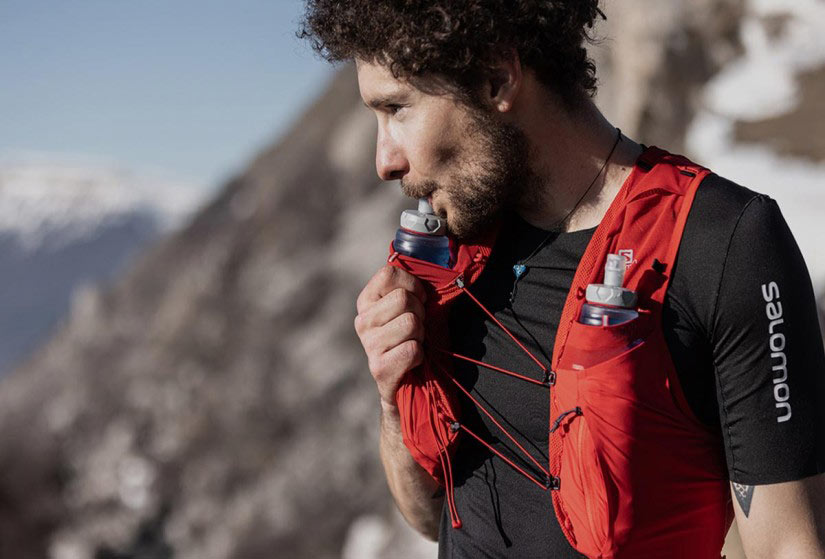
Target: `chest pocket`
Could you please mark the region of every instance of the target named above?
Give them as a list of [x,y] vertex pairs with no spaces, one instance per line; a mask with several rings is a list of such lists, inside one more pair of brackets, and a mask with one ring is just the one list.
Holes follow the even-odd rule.
[[611,550],[630,529],[632,522],[621,522],[622,510],[632,510],[632,503],[620,502],[620,496],[638,495],[637,479],[630,466],[637,465],[638,455],[631,460],[628,452],[636,448],[635,438],[640,435],[639,423],[652,419],[646,407],[660,398],[651,398],[650,391],[656,391],[658,373],[648,354],[656,349],[654,321],[649,311],[638,310],[639,316],[635,320],[612,326],[594,326],[573,322],[557,372],[561,386],[556,395],[556,409],[562,413],[569,409],[579,409],[578,413],[564,418],[556,431],[563,447],[560,456],[560,495],[572,525],[576,527],[577,549],[591,557],[610,556]]

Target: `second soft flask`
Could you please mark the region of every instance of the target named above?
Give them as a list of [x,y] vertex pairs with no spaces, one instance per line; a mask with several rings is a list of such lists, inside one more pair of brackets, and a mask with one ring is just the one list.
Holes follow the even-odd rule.
[[[605,266],[604,284],[588,284],[586,291],[586,302],[582,307],[578,322],[585,325],[603,327],[620,325],[637,319],[638,314],[635,308],[638,297],[634,291],[622,287],[626,262],[620,255],[608,254]],[[633,339],[625,344],[617,344],[615,339],[606,333],[604,335],[589,339],[588,343],[578,347],[573,341],[570,352],[574,369],[583,370],[599,363],[603,363],[640,343],[641,339]]]
[[418,210],[404,210],[401,215],[399,228],[396,233],[393,247],[396,252],[433,263],[443,267],[450,267],[450,256],[449,239],[446,235],[447,231],[446,220],[435,214],[427,199],[423,198],[418,201]]
[[622,256],[608,253],[605,265],[604,284],[589,284],[586,289],[586,302],[582,307],[579,322],[590,325],[599,326],[611,326],[623,323],[637,318],[638,314],[635,309],[637,297],[634,291],[622,287],[625,269],[625,261]]

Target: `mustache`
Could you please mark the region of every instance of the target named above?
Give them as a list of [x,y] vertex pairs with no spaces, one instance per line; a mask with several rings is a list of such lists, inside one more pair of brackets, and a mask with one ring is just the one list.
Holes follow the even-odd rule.
[[416,184],[406,181],[402,178],[400,181],[401,192],[406,196],[417,199],[423,198],[427,196],[435,190],[439,188],[439,184],[434,181],[425,181]]

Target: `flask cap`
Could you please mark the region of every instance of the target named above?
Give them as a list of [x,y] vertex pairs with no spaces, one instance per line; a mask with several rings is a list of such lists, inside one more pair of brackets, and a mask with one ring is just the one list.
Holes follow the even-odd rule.
[[633,308],[636,304],[637,297],[634,291],[622,287],[625,269],[625,261],[622,256],[614,254],[608,254],[606,258],[604,284],[589,284],[586,289],[586,299],[588,303],[627,308]]
[[409,231],[424,234],[441,236],[447,234],[447,224],[445,219],[435,214],[433,209],[425,197],[418,200],[418,206],[417,210],[413,210],[409,209],[402,212],[400,220],[400,226]]

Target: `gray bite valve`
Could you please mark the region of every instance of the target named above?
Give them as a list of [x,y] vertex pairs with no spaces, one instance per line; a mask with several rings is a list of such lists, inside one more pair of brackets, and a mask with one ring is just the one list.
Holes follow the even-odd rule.
[[425,197],[418,200],[418,210],[404,210],[401,215],[400,226],[404,229],[418,233],[433,235],[446,235],[447,231],[447,225],[445,219],[435,214],[433,209]]
[[589,284],[586,289],[586,299],[588,303],[627,308],[635,307],[637,298],[636,293],[631,290],[622,287],[625,269],[625,260],[622,256],[614,254],[608,254],[606,258],[604,284]]

